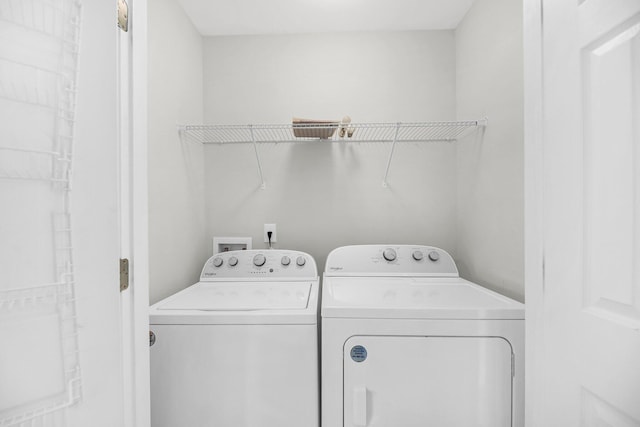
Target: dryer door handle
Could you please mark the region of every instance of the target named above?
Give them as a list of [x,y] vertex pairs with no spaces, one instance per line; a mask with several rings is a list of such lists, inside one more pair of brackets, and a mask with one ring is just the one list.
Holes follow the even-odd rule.
[[367,388],[364,386],[355,386],[353,390],[353,426],[365,427],[367,424]]

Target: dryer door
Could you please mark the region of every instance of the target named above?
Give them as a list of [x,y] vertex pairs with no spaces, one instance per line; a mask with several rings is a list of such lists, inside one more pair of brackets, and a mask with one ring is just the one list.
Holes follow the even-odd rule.
[[347,340],[344,347],[344,426],[395,426],[412,427],[422,426],[473,427],[508,427],[512,425],[512,348],[508,341],[500,337],[394,336],[354,336]]

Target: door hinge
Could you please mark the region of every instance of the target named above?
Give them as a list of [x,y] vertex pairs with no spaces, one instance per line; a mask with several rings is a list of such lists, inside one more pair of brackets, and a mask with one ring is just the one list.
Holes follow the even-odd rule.
[[118,0],[118,8],[117,6],[118,16],[117,23],[119,28],[125,32],[128,32],[128,24],[129,20],[128,5],[126,0]]
[[120,259],[120,290],[121,292],[127,290],[129,287],[129,260],[125,258],[126,259]]

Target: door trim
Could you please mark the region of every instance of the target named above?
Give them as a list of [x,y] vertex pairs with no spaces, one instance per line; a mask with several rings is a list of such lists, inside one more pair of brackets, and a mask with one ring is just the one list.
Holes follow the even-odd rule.
[[544,198],[543,189],[544,154],[543,145],[543,32],[543,0],[524,0],[523,18],[524,60],[524,122],[525,214],[525,311],[526,315],[525,332],[525,426],[536,426],[541,403],[537,400],[543,388],[540,364],[544,353],[543,328],[544,307],[543,303],[544,293],[544,272],[543,211]]
[[124,397],[130,400],[125,403],[125,427],[150,427],[150,374],[148,337],[149,331],[148,311],[149,301],[148,225],[147,138],[147,0],[129,0],[129,32],[132,38],[130,71],[131,91],[131,136],[129,182],[130,204],[128,208],[130,217],[130,288],[122,294],[122,317],[123,339],[131,341],[123,343],[123,348],[128,349],[128,354],[123,355],[125,361],[130,364],[129,368],[125,367],[125,372],[133,377],[125,380],[128,387]]

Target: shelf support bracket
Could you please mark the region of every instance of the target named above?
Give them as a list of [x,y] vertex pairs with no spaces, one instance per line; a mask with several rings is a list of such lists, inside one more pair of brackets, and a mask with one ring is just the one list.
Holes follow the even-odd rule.
[[249,125],[250,134],[251,136],[251,140],[253,145],[257,163],[259,173],[261,181],[261,189],[265,189],[266,187],[266,183],[263,176],[263,172],[262,170],[261,163],[257,147],[257,141],[256,143],[254,132],[253,125]]
[[394,151],[398,137],[400,126],[401,128],[401,124],[399,121],[396,125],[396,127],[393,140],[391,147],[387,164],[386,170],[382,184],[385,189],[389,186],[387,180],[392,160],[394,153]]

